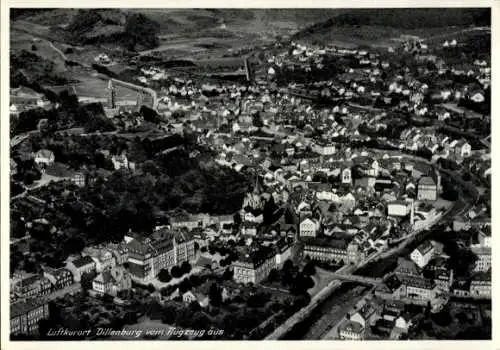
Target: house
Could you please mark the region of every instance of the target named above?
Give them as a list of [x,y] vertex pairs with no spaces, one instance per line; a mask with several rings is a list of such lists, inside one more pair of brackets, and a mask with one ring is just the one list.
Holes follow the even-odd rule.
[[13,290],[16,295],[21,298],[30,298],[41,297],[50,293],[52,289],[52,285],[49,279],[45,277],[37,275],[33,275],[23,278],[18,281],[13,283]]
[[343,184],[351,184],[352,182],[352,172],[350,168],[346,168],[342,170],[341,175],[341,180]]
[[118,292],[125,290],[128,290],[132,288],[132,281],[129,272],[125,270],[122,266],[114,266],[116,267],[108,268],[103,271],[95,277],[92,283],[92,287],[95,292],[102,295],[106,294],[114,296],[117,296]]
[[420,245],[415,249],[414,249],[410,255],[411,260],[418,266],[422,268],[427,265],[430,260],[432,259],[434,252],[434,248],[433,244],[429,241],[426,241]]
[[397,200],[396,201],[392,201],[387,204],[387,212],[389,216],[401,217],[405,217],[406,216],[410,213],[411,207],[411,202],[407,201]]
[[261,247],[257,249],[245,252],[239,255],[238,259],[232,263],[234,273],[233,280],[239,283],[250,283],[257,284],[268,277],[269,273],[276,265],[275,251],[271,248],[267,247]]
[[400,277],[401,276],[417,276],[420,274],[417,266],[413,261],[406,258],[400,257],[398,260],[396,268],[394,271],[396,275],[396,276]]
[[44,168],[53,164],[54,164],[55,158],[54,154],[52,151],[45,149],[41,149],[35,153],[34,156],[34,161],[38,167],[39,166],[40,166]]
[[256,236],[257,234],[257,230],[258,224],[254,222],[249,222],[245,221],[247,222],[243,222],[241,226],[241,233],[244,235]]
[[205,307],[208,306],[209,302],[209,298],[208,296],[201,293],[194,292],[190,291],[186,291],[182,296],[182,299],[184,303],[189,304],[193,302],[198,302],[201,307]]
[[320,222],[316,219],[310,218],[306,218],[300,222],[299,229],[299,235],[302,237],[313,237],[317,236],[320,226]]
[[317,143],[313,145],[313,150],[317,153],[321,155],[326,156],[335,154],[336,148],[335,149],[335,144],[331,143]]
[[480,247],[473,246],[472,248],[471,246],[471,250],[477,257],[477,259],[475,264],[474,271],[483,272],[484,272],[488,271],[491,267],[491,247],[484,247],[478,246]]
[[455,144],[454,149],[455,153],[457,156],[462,158],[469,157],[472,155],[472,151],[471,146],[468,142],[464,140],[460,140]]
[[78,186],[80,187],[84,187],[86,183],[86,177],[84,173],[80,172],[77,172],[72,176],[71,181],[74,183]]
[[44,275],[51,283],[54,289],[61,289],[73,284],[73,275],[70,270],[65,268],[55,269],[46,267],[44,270]]
[[124,169],[129,169],[131,168],[129,162],[129,161],[125,154],[120,154],[122,155],[115,155],[111,157],[111,160],[114,166],[115,170]]
[[417,195],[417,199],[420,200],[426,200],[435,201],[437,198],[437,190],[438,192],[437,186],[433,179],[430,177],[426,176],[421,178],[418,182]]
[[402,334],[407,333],[412,324],[411,317],[409,313],[403,313],[398,317],[396,318],[393,330],[392,331],[390,337],[391,340],[398,340]]
[[437,288],[433,281],[419,276],[407,276],[402,278],[402,282],[406,287],[406,297],[419,301],[423,302],[432,301],[435,299]]
[[75,282],[80,282],[81,278],[83,274],[88,273],[95,272],[96,268],[96,264],[94,260],[89,256],[84,256],[68,262],[66,268],[73,274],[73,278]]
[[377,316],[376,309],[371,302],[367,302],[356,312],[350,317],[350,321],[356,322],[362,325],[365,329],[370,326]]
[[107,249],[95,248],[90,247],[83,250],[82,255],[89,256],[94,260],[96,272],[99,273],[107,269],[115,266],[116,262],[115,258],[111,252]]
[[491,299],[491,273],[483,273],[474,277],[470,285],[470,295],[473,297],[480,298]]
[[491,229],[486,228],[479,230],[478,237],[479,245],[482,247],[487,247],[491,248]]
[[360,323],[352,321],[353,320],[344,320],[346,321],[342,322],[338,329],[339,334],[339,338],[342,340],[362,340],[364,339],[365,329]]
[[16,334],[35,335],[38,333],[38,323],[40,320],[49,318],[49,311],[48,302],[40,298],[32,299],[22,300],[15,302],[10,305],[10,333],[16,335]]

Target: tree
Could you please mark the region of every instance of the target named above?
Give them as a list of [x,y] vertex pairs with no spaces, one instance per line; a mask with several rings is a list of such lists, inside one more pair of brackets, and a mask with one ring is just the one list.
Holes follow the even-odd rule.
[[294,266],[293,262],[289,259],[287,259],[284,263],[282,268],[283,272],[292,270]]
[[209,298],[210,304],[214,306],[218,306],[221,304],[222,300],[222,292],[219,286],[214,282],[213,282],[210,287],[209,292]]
[[171,281],[172,278],[169,273],[167,269],[161,269],[158,275],[158,277],[159,281],[165,283]]
[[177,278],[181,277],[183,273],[182,272],[181,268],[178,266],[173,266],[171,269],[171,275],[173,278]]
[[86,273],[83,273],[80,280],[81,286],[83,290],[88,290],[92,289],[92,284],[93,280],[96,276],[96,273],[94,272],[90,272]]
[[183,294],[192,288],[192,285],[189,279],[187,278],[186,278],[182,280],[179,285],[179,293],[182,294]]
[[191,270],[191,266],[189,262],[188,261],[184,261],[184,263],[183,261],[180,268],[183,274],[188,274]]
[[307,276],[311,276],[315,274],[316,273],[316,269],[315,262],[311,260],[312,261],[307,262],[303,270],[303,274]]
[[269,281],[272,282],[278,281],[279,277],[279,274],[276,268],[272,268],[270,272],[268,278]]
[[162,314],[162,322],[168,324],[172,324],[175,322],[177,314],[177,308],[176,306],[171,304],[167,304],[164,308]]
[[234,274],[233,269],[232,271],[229,267],[227,268],[226,268],[222,276],[223,279],[226,280],[230,280],[232,279]]
[[426,306],[425,313],[425,315],[424,313],[426,319],[429,319],[431,312],[431,305],[430,301],[428,301]]

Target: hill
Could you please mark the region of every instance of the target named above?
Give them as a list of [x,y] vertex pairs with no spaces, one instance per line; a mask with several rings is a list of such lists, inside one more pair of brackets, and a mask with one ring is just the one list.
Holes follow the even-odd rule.
[[448,8],[410,9],[400,9],[358,9],[340,10],[336,15],[325,21],[314,24],[292,36],[292,40],[300,40],[324,42],[345,41],[360,45],[376,45],[393,37],[397,37],[402,34],[410,34],[421,35],[438,33],[445,28],[454,27],[491,26],[491,9]]

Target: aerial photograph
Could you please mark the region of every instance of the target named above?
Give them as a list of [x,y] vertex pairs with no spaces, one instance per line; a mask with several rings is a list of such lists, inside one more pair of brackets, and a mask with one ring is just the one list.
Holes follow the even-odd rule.
[[10,341],[139,340],[492,340],[491,254],[491,8],[10,8],[10,102],[10,181],[9,292]]

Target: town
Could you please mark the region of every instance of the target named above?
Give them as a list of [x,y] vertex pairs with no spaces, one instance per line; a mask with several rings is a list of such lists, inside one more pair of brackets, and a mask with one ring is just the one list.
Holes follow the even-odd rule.
[[[142,330],[142,339],[291,339],[368,340],[491,339],[491,70],[489,22],[429,35],[400,35],[386,46],[354,46],[307,41],[307,34],[279,38],[257,45],[228,50],[215,68],[201,58],[162,57],[161,50],[150,49],[132,57],[96,44],[74,45],[55,40],[37,23],[38,16],[20,11],[19,18],[11,21],[11,92],[10,109],[11,145],[10,320],[12,340],[136,339],[133,331]],[[69,23],[70,29],[94,16],[115,18],[97,10],[78,10]],[[48,332],[58,328],[72,330],[111,329],[109,333]],[[147,332],[172,327],[182,331],[180,337],[168,332]],[[230,23],[217,23],[217,31],[228,31]]]

